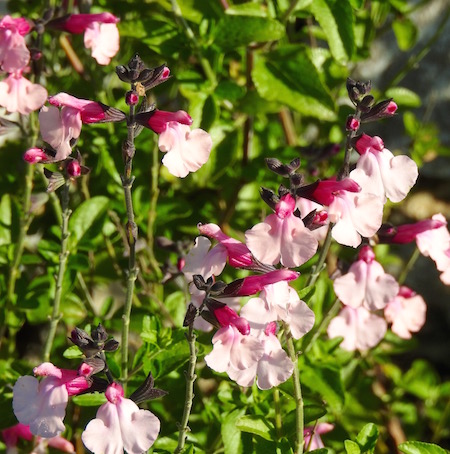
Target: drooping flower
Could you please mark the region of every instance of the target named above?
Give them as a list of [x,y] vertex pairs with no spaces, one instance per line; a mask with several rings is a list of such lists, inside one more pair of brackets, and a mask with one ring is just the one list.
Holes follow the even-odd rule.
[[330,222],[335,224],[332,230],[332,237],[340,244],[357,248],[362,241],[362,237],[371,237],[377,232],[381,225],[383,213],[383,202],[377,195],[361,192],[360,186],[349,177],[340,181],[333,179],[319,181],[312,185],[306,187],[302,187],[297,190],[297,194],[301,197],[305,197],[316,202],[328,207],[328,218]]
[[440,278],[443,283],[450,286],[450,234],[447,228],[447,223],[445,217],[440,213],[432,216],[432,220],[438,221],[444,223],[441,227],[426,231],[423,232],[416,235],[416,239],[417,247],[424,256],[430,256],[435,261],[437,269],[441,272]]
[[22,71],[18,70],[7,77],[7,78],[0,82],[0,106],[5,107],[8,112],[18,112],[21,114],[26,115],[33,111],[38,110],[45,102],[47,98],[47,90],[42,86],[38,84],[32,84],[29,80],[22,76]]
[[78,371],[72,370],[60,369],[50,363],[44,363],[33,369],[35,375],[46,377],[40,381],[31,376],[21,376],[16,382],[13,389],[13,410],[20,423],[30,426],[31,433],[44,438],[51,438],[60,434],[65,428],[63,421],[69,395],[75,395],[89,388],[91,384],[89,378],[93,369],[84,362]]
[[292,374],[294,368],[294,364],[283,349],[276,335],[276,324],[272,323],[267,326],[266,330],[261,330],[252,332],[252,336],[259,340],[263,348],[263,355],[251,366],[240,370],[229,366],[227,372],[229,377],[241,386],[250,387],[255,380],[259,389],[266,390],[270,389],[286,381]]
[[72,443],[66,439],[60,436],[53,437],[48,439],[44,439],[40,437],[34,437],[30,430],[29,426],[20,423],[16,425],[2,430],[1,433],[7,449],[6,454],[17,454],[17,446],[20,439],[31,441],[35,438],[33,453],[37,454],[42,452],[46,452],[45,447],[46,445],[60,451],[73,454],[75,453],[75,449]]
[[411,338],[412,334],[419,331],[425,323],[427,306],[423,298],[410,289],[404,286],[401,286],[397,296],[391,301],[387,305],[384,309],[384,314],[387,321],[392,324],[391,328],[393,332],[403,339],[407,339]]
[[50,27],[61,29],[74,34],[79,34],[84,33],[84,44],[87,49],[92,49],[92,57],[101,65],[108,65],[113,57],[116,55],[119,49],[119,32],[116,25],[120,20],[111,13],[105,12],[97,14],[72,14],[63,18],[57,19],[49,23]]
[[377,345],[383,338],[387,329],[387,324],[384,318],[377,316],[361,306],[356,308],[349,306],[345,306],[335,318],[331,320],[327,330],[327,333],[330,338],[343,337],[343,342],[339,345],[344,349],[350,351],[359,350],[363,351],[371,348]]
[[350,173],[350,178],[357,182],[362,188],[362,192],[371,193],[376,195],[385,201],[387,196],[392,202],[398,202],[404,199],[416,181],[418,176],[418,170],[417,166],[413,160],[407,156],[403,155],[395,156],[385,147],[381,138],[377,136],[373,137],[363,134],[356,143],[356,149],[360,155],[356,165],[356,169]]
[[323,448],[325,447],[323,442],[320,436],[333,430],[335,425],[327,423],[319,423],[314,427],[309,427],[305,428],[304,433],[304,439],[305,447],[310,451]]
[[246,231],[245,235],[248,248],[257,259],[263,263],[274,265],[280,262],[284,267],[297,267],[309,260],[316,252],[318,246],[318,242],[312,233],[304,225],[302,220],[293,214],[296,208],[296,204],[295,199],[289,194],[285,194],[275,206],[275,213],[268,216],[264,222],[257,224],[251,229]]
[[4,72],[13,73],[23,70],[28,64],[30,57],[30,53],[26,45],[24,37],[30,30],[31,26],[25,18],[11,18],[8,14],[0,19],[0,67]]
[[147,410],[140,409],[132,400],[125,398],[123,388],[114,382],[107,388],[105,395],[108,401],[99,408],[95,419],[89,422],[81,436],[84,445],[95,454],[123,454],[124,449],[129,454],[141,454],[149,449],[155,441],[159,433],[160,427],[160,421],[154,414]]
[[362,306],[369,310],[375,310],[384,308],[388,302],[392,300],[398,293],[399,286],[394,277],[384,272],[382,265],[375,260],[375,255],[369,246],[365,246],[360,249],[358,260],[351,265],[348,273],[335,279],[333,286],[336,294],[341,301],[346,305],[355,308]]

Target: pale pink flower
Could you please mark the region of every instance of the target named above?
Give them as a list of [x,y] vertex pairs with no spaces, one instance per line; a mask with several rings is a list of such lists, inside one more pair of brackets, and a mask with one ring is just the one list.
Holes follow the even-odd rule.
[[34,376],[21,376],[16,382],[13,389],[13,410],[19,422],[25,425],[29,425],[32,433],[45,438],[51,438],[60,434],[65,428],[63,421],[68,400],[68,396],[77,394],[89,388],[91,384],[88,378],[92,372],[92,368],[84,363],[78,371],[61,369],[50,363],[44,363],[34,369],[35,375],[46,377],[39,382]]
[[240,313],[242,317],[248,320],[252,328],[262,330],[266,328],[267,324],[273,321],[281,320],[288,323],[292,334],[295,339],[300,338],[313,328],[315,320],[315,316],[313,311],[298,296],[297,292],[284,281],[265,286],[258,297],[252,298],[244,305]]
[[410,289],[404,286],[401,286],[397,296],[385,306],[384,313],[385,317],[388,323],[392,323],[391,329],[395,334],[404,339],[409,339],[412,335],[411,333],[417,332],[421,329],[425,322],[427,306],[423,298]]
[[49,97],[48,101],[53,106],[62,108],[66,107],[72,109],[70,112],[74,115],[78,115],[82,123],[86,124],[102,122],[110,119],[107,116],[107,111],[111,108],[103,104],[91,100],[81,99],[63,92],[61,92],[56,95]]
[[242,334],[234,325],[230,325],[220,328],[215,334],[212,339],[213,349],[209,354],[205,356],[205,361],[210,368],[218,372],[227,372],[230,368],[240,370],[248,369],[254,366],[257,361],[261,358],[264,353],[264,348],[260,341],[253,336]]
[[361,187],[363,192],[375,194],[384,201],[388,198],[393,202],[398,202],[404,199],[416,181],[418,176],[418,168],[414,161],[410,158],[404,155],[394,156],[391,151],[384,147],[384,143],[380,137],[373,137],[363,134],[360,139],[356,142],[356,149],[361,155],[356,165],[356,169],[350,173],[350,177],[358,183]]
[[17,454],[17,445],[20,439],[31,441],[35,438],[34,443],[35,445],[32,454],[37,454],[43,452],[47,452],[45,448],[46,445],[63,452],[75,454],[75,449],[73,444],[66,439],[60,436],[53,437],[48,439],[43,439],[40,437],[34,437],[30,430],[29,426],[20,423],[12,427],[2,430],[1,433],[7,449],[6,454]]
[[269,215],[264,222],[257,224],[251,229],[246,231],[245,235],[246,239],[246,244],[256,259],[263,263],[274,265],[280,262],[284,267],[297,267],[309,260],[317,251],[318,243],[311,231],[305,227],[302,220],[293,214],[296,208],[296,204],[295,199],[289,194],[285,194],[276,205],[274,214]]
[[367,350],[377,345],[383,338],[387,329],[387,324],[384,318],[378,316],[370,312],[362,306],[355,308],[346,305],[335,318],[331,320],[327,331],[329,338],[344,337],[343,342],[339,345],[344,349],[349,351],[360,350]]
[[101,65],[108,65],[113,57],[116,55],[119,49],[119,32],[116,24],[112,23],[105,23],[93,22],[86,30],[84,36],[84,44],[87,49],[92,49],[92,57]]
[[381,199],[374,194],[360,193],[361,188],[356,182],[349,178],[339,181],[332,179],[320,181],[315,185],[311,185],[312,189],[305,196],[316,202],[328,207],[328,217],[330,222],[335,224],[332,230],[332,237],[339,243],[347,246],[358,247],[362,240],[362,237],[371,237],[377,232],[381,225],[383,213],[383,203]]
[[184,178],[191,172],[195,172],[200,168],[208,161],[212,147],[212,140],[210,135],[202,129],[195,129],[191,131],[190,126],[172,121],[165,124],[165,130],[160,134],[158,144],[159,148],[165,155],[162,160],[163,165],[167,167],[168,171],[173,175],[177,177]]
[[89,422],[81,436],[84,445],[95,454],[123,454],[124,449],[129,454],[141,454],[149,449],[155,441],[160,431],[160,421],[154,414],[147,410],[141,409],[131,400],[124,397],[123,387],[113,382],[107,389],[105,395],[108,401],[99,408],[95,419]]
[[18,71],[9,75],[7,78],[0,82],[0,106],[5,107],[8,112],[18,112],[21,114],[26,115],[33,111],[38,110],[45,102],[47,98],[47,90],[42,86],[38,84],[34,84],[22,76],[22,71]]
[[31,29],[30,25],[25,18],[11,18],[8,14],[0,19],[0,68],[5,72],[12,73],[23,70],[28,64],[30,57],[30,53],[26,45],[24,37]]
[[319,423],[314,427],[309,427],[305,428],[304,433],[304,438],[305,448],[307,448],[308,452],[313,450],[320,449],[325,447],[320,436],[333,430],[335,425],[327,423]]
[[405,224],[397,226],[392,226],[388,224],[382,226],[382,228],[377,233],[378,238],[380,243],[397,244],[405,244],[414,241],[419,234],[445,226],[446,225],[445,217],[443,222],[437,219],[427,219],[411,224]]
[[40,128],[42,139],[54,148],[56,152],[54,160],[59,161],[66,159],[72,152],[72,141],[78,138],[80,134],[82,124],[79,112],[70,107],[63,107],[62,109],[52,106],[43,106],[39,113]]
[[186,112],[182,110],[179,110],[175,112],[169,112],[156,109],[141,117],[142,118],[141,124],[151,129],[156,133],[159,134],[163,133],[166,129],[167,123],[171,122],[175,122],[180,123],[184,125],[191,126],[193,121],[190,115]]
[[438,221],[444,223],[441,227],[431,230],[425,231],[416,235],[416,239],[417,247],[424,256],[430,256],[435,261],[437,269],[441,272],[440,278],[443,283],[450,286],[450,234],[447,228],[447,223],[445,217],[440,213],[432,216],[432,220]]
[[229,377],[241,386],[250,387],[256,379],[256,383],[259,389],[266,390],[270,389],[286,381],[292,374],[294,368],[294,364],[283,349],[273,329],[269,326],[266,331],[258,331],[253,334],[260,342],[264,350],[263,355],[251,366],[246,368],[240,369],[229,367],[227,371]]
[[398,293],[399,286],[395,278],[383,271],[382,265],[375,260],[375,255],[369,246],[363,246],[360,251],[358,260],[351,265],[348,273],[335,279],[333,286],[336,294],[341,301],[346,305],[356,308],[362,306],[369,310],[375,310],[384,308],[388,302],[392,300]]

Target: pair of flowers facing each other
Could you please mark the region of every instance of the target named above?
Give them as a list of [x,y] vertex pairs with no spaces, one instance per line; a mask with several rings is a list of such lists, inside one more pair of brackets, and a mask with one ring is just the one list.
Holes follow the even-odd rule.
[[[358,350],[366,350],[375,346],[382,340],[387,330],[387,322],[392,324],[391,330],[400,337],[406,339],[411,338],[411,333],[419,331],[425,322],[426,312],[426,304],[422,297],[405,286],[399,286],[394,277],[384,272],[381,264],[376,261],[374,251],[368,246],[363,246],[359,253],[358,260],[351,265],[347,273],[335,279],[333,284],[335,293],[344,306],[340,312],[330,323],[327,331],[330,338],[341,336],[343,340],[341,347],[349,351]],[[382,311],[384,312],[384,318],[377,313]]]
[[[186,257],[182,271],[189,282],[193,281],[190,286],[191,302],[204,315],[202,311],[206,300],[207,312],[212,315],[219,328],[212,338],[213,349],[205,358],[207,365],[217,372],[225,372],[239,385],[249,387],[255,382],[260,389],[269,389],[287,380],[292,374],[294,365],[283,349],[277,337],[278,323],[283,322],[289,324],[293,337],[298,339],[308,332],[314,325],[314,313],[298,296],[297,292],[289,286],[288,282],[298,277],[299,273],[286,269],[276,269],[272,266],[260,263],[252,254],[246,245],[224,234],[217,225],[213,224],[198,225],[200,232],[218,240],[217,244],[210,249],[211,243],[206,237],[197,237],[194,246]],[[201,276],[203,281],[212,280],[222,272],[227,261],[232,267],[251,269],[264,274],[248,276],[229,285],[230,291],[226,290],[211,302],[208,296],[203,289],[198,289],[194,284],[196,275]],[[194,321],[194,327],[205,330],[211,329],[211,324],[199,318]],[[238,297],[254,295],[259,292],[259,296],[249,299],[237,315],[240,306]],[[211,317],[205,317],[209,322]]]
[[[92,49],[92,55],[100,65],[109,65],[111,58],[119,51],[119,34],[116,23],[120,20],[108,12],[100,14],[75,14],[66,16],[62,18],[42,20],[38,23],[33,23],[24,18],[12,18],[8,15],[0,18],[0,68],[9,74],[0,84],[0,104],[10,113],[16,112],[26,115],[42,107],[48,96],[46,89],[39,84],[32,83],[21,74],[28,71],[31,55],[26,43],[26,36],[32,31],[45,25],[49,28],[55,28],[74,33],[84,33],[85,48]],[[35,53],[32,58],[40,58],[41,54]]]
[[[23,157],[29,163],[62,161],[71,154],[73,145],[80,135],[82,124],[110,122],[118,122],[126,120],[126,115],[119,110],[94,101],[79,99],[63,92],[49,98],[50,107],[43,106],[39,114],[40,127],[43,140],[53,148],[54,153],[38,148],[29,149]],[[195,172],[208,160],[212,146],[211,135],[200,129],[191,130],[192,119],[185,111],[179,111],[174,113],[155,110],[141,115],[136,115],[137,122],[159,134],[159,147],[165,154],[162,162],[174,176],[181,177],[187,176],[189,172]],[[169,73],[168,69],[161,77],[161,81],[165,80]]]
[[[54,439],[60,435],[65,429],[63,421],[69,396],[77,395],[89,389],[92,385],[91,376],[94,368],[83,362],[78,371],[61,369],[50,363],[44,363],[34,369],[34,375],[44,377],[41,381],[32,376],[23,376],[18,379],[13,388],[13,410],[20,423],[28,427],[31,434],[44,438]],[[160,423],[157,417],[147,410],[139,409],[135,402],[124,397],[123,389],[118,383],[112,383],[107,388],[105,394],[107,402],[101,406],[97,412],[97,417],[88,423],[82,435],[82,441],[89,450],[96,454],[107,452],[114,454],[122,454],[124,449],[129,454],[140,454],[150,448],[159,433]]]

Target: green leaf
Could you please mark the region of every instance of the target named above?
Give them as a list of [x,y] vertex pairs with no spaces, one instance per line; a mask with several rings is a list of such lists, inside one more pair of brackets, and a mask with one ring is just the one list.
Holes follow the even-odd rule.
[[333,100],[326,87],[322,84],[320,75],[306,54],[305,49],[301,46],[287,46],[269,54],[266,59],[259,55],[255,59],[255,63],[252,73],[252,78],[260,96],[269,101],[276,101],[287,105],[305,115],[328,121],[332,121],[336,119]]
[[306,303],[308,303],[314,294],[315,292],[315,286],[308,286],[298,291],[298,295],[300,299],[304,301]]
[[406,17],[402,17],[401,19],[395,19],[392,24],[393,30],[397,39],[397,42],[400,50],[405,51],[409,50],[416,43],[418,32],[416,25],[410,19]]
[[4,194],[1,199],[0,204],[0,246],[7,245],[11,244],[11,199],[9,194]]
[[339,62],[343,64],[350,60],[354,51],[354,30],[353,32],[354,17],[353,10],[348,0],[314,0],[311,4],[311,11],[315,18],[319,23],[326,35],[328,44],[332,55]]
[[448,451],[434,444],[427,443],[415,441],[410,442],[406,442],[399,445],[398,449],[405,454],[448,454]]
[[361,454],[361,451],[359,446],[356,442],[349,440],[345,440],[344,442],[344,446],[347,454]]
[[109,200],[106,196],[96,196],[83,202],[72,214],[69,221],[69,226],[71,247],[75,247],[80,241],[95,221],[97,219],[102,215],[107,208]]
[[329,454],[331,451],[326,448],[320,448],[312,451],[308,451],[308,454]]
[[422,103],[420,97],[414,92],[404,87],[394,87],[387,90],[386,93],[387,97],[392,98],[398,105],[408,107],[415,108],[420,107]]
[[236,426],[236,421],[245,414],[245,409],[235,409],[232,411],[221,415],[221,432],[222,438],[224,445],[224,454],[238,454],[242,453],[242,447],[241,432]]
[[302,373],[302,382],[312,390],[320,394],[329,406],[336,410],[341,410],[344,404],[345,396],[339,369],[329,366],[321,366],[316,364],[312,365],[311,364],[305,367]]
[[68,359],[78,359],[83,357],[83,352],[75,345],[72,346],[68,348],[63,352],[63,356]]
[[73,402],[77,405],[82,406],[99,406],[107,402],[107,400],[104,394],[102,393],[94,392],[96,393],[92,393],[74,396],[72,398]]
[[276,20],[267,18],[243,15],[225,15],[219,22],[215,31],[215,36],[214,43],[225,50],[230,50],[240,46],[245,46],[255,42],[262,42],[278,40],[284,36],[285,32],[284,26]]
[[360,447],[362,452],[373,453],[378,439],[379,433],[377,426],[373,423],[369,423],[364,426],[357,436],[356,440]]
[[254,434],[271,441],[275,440],[276,438],[273,425],[262,416],[260,415],[249,415],[240,417],[236,421],[236,427],[243,432],[246,432]]

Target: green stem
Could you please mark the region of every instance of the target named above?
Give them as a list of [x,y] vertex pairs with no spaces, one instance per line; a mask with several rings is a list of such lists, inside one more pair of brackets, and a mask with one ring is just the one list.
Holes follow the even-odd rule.
[[418,248],[416,248],[414,252],[410,258],[408,262],[403,269],[398,279],[398,282],[401,286],[405,281],[407,276],[413,267],[420,256],[421,254]]
[[62,190],[61,201],[62,214],[61,237],[61,248],[59,256],[59,264],[54,298],[53,299],[53,307],[48,336],[45,344],[43,358],[44,362],[48,362],[50,358],[50,354],[56,333],[58,323],[62,316],[60,312],[60,305],[63,288],[63,281],[66,269],[67,262],[69,254],[68,246],[69,232],[68,227],[71,211],[69,208],[69,199],[70,179],[66,179],[65,183]]
[[185,402],[182,419],[179,428],[179,435],[177,448],[175,449],[174,454],[180,454],[184,448],[187,436],[187,432],[190,431],[188,425],[190,414],[192,408],[194,395],[194,383],[197,377],[195,373],[197,358],[197,351],[195,343],[196,337],[193,328],[192,322],[189,326],[186,336],[189,346],[190,355],[188,369],[185,374],[186,378],[186,385]]
[[187,37],[191,42],[195,52],[204,72],[212,87],[215,87],[217,84],[217,80],[214,72],[209,62],[203,55],[201,47],[197,40],[195,35],[187,22],[182,15],[180,8],[176,0],[172,0],[172,9],[175,16],[182,26]]
[[318,278],[323,268],[329,249],[331,245],[332,238],[331,231],[335,224],[329,223],[328,229],[326,237],[323,245],[320,252],[319,258],[317,263],[314,267],[313,270],[309,276],[307,281],[306,286],[310,286],[314,285]]
[[291,14],[295,9],[297,5],[299,2],[299,0],[292,0],[288,8],[283,15],[281,19],[282,24],[283,23],[285,23],[288,21]]
[[286,344],[289,356],[294,365],[292,377],[294,390],[294,397],[296,405],[296,445],[294,451],[295,454],[303,454],[304,436],[304,405],[302,395],[298,362],[298,358],[289,325],[285,323],[284,326],[285,330]]
[[328,325],[331,320],[337,313],[339,309],[341,304],[339,299],[336,299],[333,304],[324,317],[318,327],[314,330],[314,334],[306,341],[302,345],[303,354],[307,354],[323,331]]
[[282,428],[282,417],[281,410],[280,397],[280,393],[278,387],[274,387],[273,390],[273,395],[275,414],[275,426],[277,437],[279,440],[281,438]]
[[128,345],[130,321],[135,285],[138,273],[138,269],[136,263],[136,244],[138,237],[138,229],[134,219],[134,212],[132,198],[132,187],[134,180],[132,173],[132,162],[135,150],[134,145],[135,122],[134,119],[134,106],[130,106],[130,119],[128,125],[128,135],[127,140],[124,145],[124,159],[125,163],[124,174],[121,178],[125,201],[127,216],[126,232],[129,249],[129,257],[127,275],[126,296],[122,318],[122,353],[121,357],[122,375],[121,379],[125,390],[128,377]]

